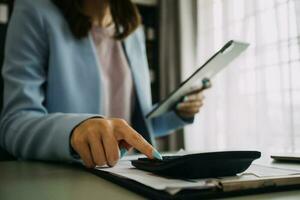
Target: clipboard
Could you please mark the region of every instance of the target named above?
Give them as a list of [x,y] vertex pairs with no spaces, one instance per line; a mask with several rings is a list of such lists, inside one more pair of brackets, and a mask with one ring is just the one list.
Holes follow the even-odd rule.
[[93,174],[129,190],[149,199],[166,200],[189,200],[207,198],[211,199],[214,198],[219,198],[257,194],[275,192],[296,190],[300,189],[300,175],[293,176],[271,177],[261,179],[245,181],[236,181],[232,180],[216,181],[216,188],[203,189],[199,190],[195,189],[189,189],[181,191],[174,195],[172,195],[164,191],[156,190],[150,187],[144,185],[136,181],[124,178],[104,171],[90,169],[86,169]]
[[223,69],[236,58],[244,51],[248,48],[249,44],[247,43],[232,40],[228,42],[217,52],[201,66],[187,79],[179,85],[179,87],[171,93],[168,97],[163,100],[151,111],[146,115],[146,118],[150,119],[161,115],[167,112],[173,108],[176,103],[180,101],[182,97],[190,93],[195,90],[195,86],[199,88],[203,87],[203,80],[209,80],[215,76],[219,72]]
[[[136,169],[130,162],[144,155],[135,155],[125,156],[123,160],[119,161],[118,165],[112,168],[106,167],[97,167],[94,169],[85,169],[98,176],[122,187],[145,197],[148,199],[167,199],[190,199],[228,197],[281,191],[300,189],[300,169],[296,168],[285,167],[279,166],[273,163],[268,163],[262,162],[254,163],[245,171],[235,176],[231,176],[200,179],[176,179],[164,176],[160,176],[143,170]],[[166,154],[164,155],[183,155],[191,153],[181,152]],[[179,190],[175,188],[180,188]]]

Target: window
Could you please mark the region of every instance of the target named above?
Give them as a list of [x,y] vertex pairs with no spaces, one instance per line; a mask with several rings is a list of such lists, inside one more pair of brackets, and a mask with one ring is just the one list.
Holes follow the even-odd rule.
[[300,152],[300,66],[299,37],[296,12],[296,2],[292,0],[198,0],[198,57],[197,63],[201,64],[217,50],[222,47],[225,42],[231,39],[246,41],[251,44],[246,53],[220,73],[213,80],[213,88],[205,93],[205,104],[193,125],[186,128],[185,143],[187,150],[212,150],[235,149],[257,149],[266,152]]

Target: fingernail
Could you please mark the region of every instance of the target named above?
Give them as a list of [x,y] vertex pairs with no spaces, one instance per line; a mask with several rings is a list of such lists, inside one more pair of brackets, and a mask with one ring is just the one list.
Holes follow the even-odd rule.
[[209,88],[211,85],[211,83],[209,79],[203,79],[202,83],[203,83],[204,88]]
[[120,158],[124,157],[126,155],[127,151],[127,149],[123,147],[121,147],[120,150]]
[[160,153],[155,149],[154,149],[152,153],[153,157],[159,160],[163,160],[163,159]]
[[186,95],[183,100],[184,101],[188,101],[188,97]]

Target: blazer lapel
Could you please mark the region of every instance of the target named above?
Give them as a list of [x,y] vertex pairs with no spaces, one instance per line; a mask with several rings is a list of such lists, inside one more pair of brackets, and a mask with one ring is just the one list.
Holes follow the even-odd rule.
[[142,112],[144,116],[149,112],[152,106],[151,93],[150,82],[150,78],[148,68],[148,66],[145,55],[143,55],[143,51],[139,42],[136,34],[134,34],[128,38],[124,41],[123,46],[125,49],[125,53],[131,69],[135,85],[137,96],[138,99],[141,107]]

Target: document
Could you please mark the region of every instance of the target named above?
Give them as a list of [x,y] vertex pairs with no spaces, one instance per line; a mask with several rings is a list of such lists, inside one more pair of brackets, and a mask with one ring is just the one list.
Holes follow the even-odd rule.
[[172,179],[159,176],[152,173],[136,169],[136,168],[131,165],[131,161],[129,160],[121,160],[116,166],[111,168],[105,167],[98,167],[95,169],[105,171],[121,177],[130,179],[136,181],[154,189],[159,190],[164,190],[172,194],[174,194],[178,192],[183,189],[202,189],[215,188],[215,184],[211,182],[207,182],[207,179],[199,180],[193,181],[195,180],[190,180]]

